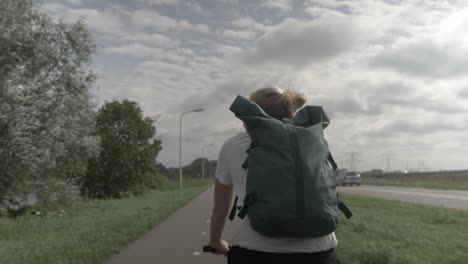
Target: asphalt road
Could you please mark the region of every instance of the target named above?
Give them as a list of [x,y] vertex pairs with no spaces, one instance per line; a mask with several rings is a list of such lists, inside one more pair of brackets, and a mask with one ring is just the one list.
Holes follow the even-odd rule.
[[[209,233],[209,221],[212,204],[212,187],[210,189],[196,198],[190,203],[176,212],[137,241],[124,248],[121,252],[108,259],[104,264],[147,264],[151,263],[164,264],[205,264],[226,263],[226,258],[202,252],[202,245],[207,244]],[[418,203],[468,210],[468,191],[451,191],[414,188],[407,188],[372,186],[363,186],[357,187],[339,187],[337,191],[341,192]],[[231,223],[228,223],[225,239],[229,240]]]
[[431,205],[459,209],[468,210],[468,191],[439,190],[419,188],[408,188],[392,187],[376,186],[362,185],[358,187],[339,187],[337,191],[346,193],[376,197],[393,200]]

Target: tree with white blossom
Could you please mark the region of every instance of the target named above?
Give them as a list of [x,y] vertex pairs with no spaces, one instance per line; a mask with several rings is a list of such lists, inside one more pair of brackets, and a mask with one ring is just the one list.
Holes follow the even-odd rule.
[[86,26],[80,21],[70,24],[52,18],[40,11],[32,0],[17,0],[13,1],[0,1],[0,197],[25,190],[30,183],[48,185],[58,181],[71,185],[76,184],[86,173],[88,159],[99,154],[99,137],[94,135],[95,121],[91,93],[96,77],[90,66],[90,61],[96,46]]

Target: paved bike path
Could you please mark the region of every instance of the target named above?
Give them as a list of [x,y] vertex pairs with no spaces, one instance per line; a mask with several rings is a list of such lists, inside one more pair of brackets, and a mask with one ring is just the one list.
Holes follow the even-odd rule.
[[210,213],[213,205],[213,188],[211,188],[197,197],[187,205],[177,211],[138,240],[125,247],[121,251],[104,262],[106,264],[183,264],[194,263],[213,264],[226,263],[226,259],[222,256],[209,254],[201,252],[202,246],[208,242]]

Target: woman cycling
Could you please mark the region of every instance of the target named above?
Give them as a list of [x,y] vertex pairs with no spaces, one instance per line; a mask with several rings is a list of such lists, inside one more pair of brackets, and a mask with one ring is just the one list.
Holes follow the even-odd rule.
[[[246,180],[247,172],[241,167],[247,157],[247,150],[252,142],[248,133],[244,132],[236,135],[227,140],[223,145],[220,152],[215,176],[214,197],[214,207],[212,213],[210,232],[210,246],[216,249],[221,254],[228,256],[228,263],[232,264],[239,263],[303,263],[332,264],[339,263],[334,250],[337,245],[337,240],[334,232],[328,235],[312,238],[274,238],[261,235],[251,228],[248,218],[240,222],[235,228],[230,245],[221,238],[234,192],[242,202],[246,194]],[[305,104],[306,99],[303,94],[290,90],[285,91],[276,87],[258,89],[250,95],[250,99],[263,109],[265,113],[274,118],[281,120],[285,118],[291,119],[297,110]]]

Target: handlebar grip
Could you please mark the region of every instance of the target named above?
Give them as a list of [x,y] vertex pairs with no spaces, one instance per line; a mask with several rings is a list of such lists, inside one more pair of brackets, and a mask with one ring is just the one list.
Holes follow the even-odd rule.
[[214,248],[208,245],[204,245],[203,248],[203,252],[207,252],[214,253],[218,251]]

